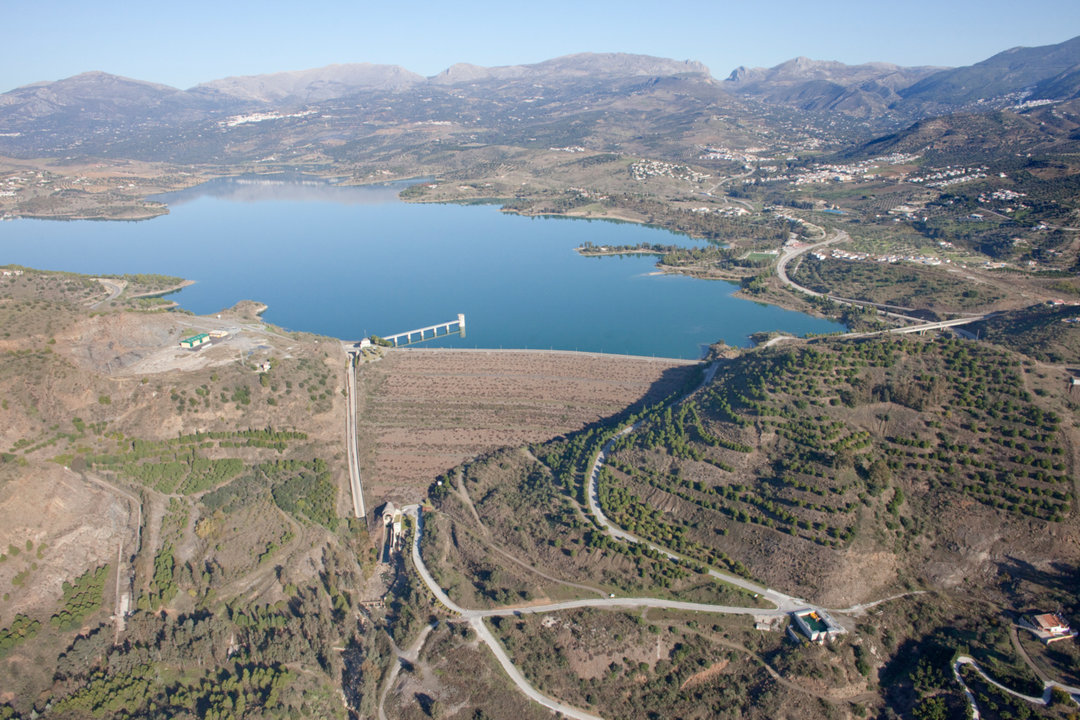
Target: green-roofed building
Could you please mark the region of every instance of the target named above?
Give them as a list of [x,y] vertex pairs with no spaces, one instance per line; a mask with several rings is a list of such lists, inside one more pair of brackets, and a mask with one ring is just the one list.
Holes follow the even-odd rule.
[[201,333],[190,337],[180,340],[180,346],[189,349],[193,349],[211,341],[208,333]]

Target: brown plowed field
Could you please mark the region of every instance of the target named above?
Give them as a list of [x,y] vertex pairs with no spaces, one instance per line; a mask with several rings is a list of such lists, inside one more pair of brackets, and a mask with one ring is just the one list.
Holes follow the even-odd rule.
[[416,501],[436,476],[471,457],[502,447],[542,441],[580,428],[645,398],[655,400],[680,387],[693,367],[684,361],[568,352],[514,351],[400,350],[387,352],[381,360],[364,364],[358,370],[358,425],[362,482],[369,501]]

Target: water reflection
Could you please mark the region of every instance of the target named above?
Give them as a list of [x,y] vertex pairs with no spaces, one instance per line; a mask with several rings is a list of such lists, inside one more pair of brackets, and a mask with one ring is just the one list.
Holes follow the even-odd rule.
[[374,205],[399,202],[398,194],[405,188],[421,179],[382,184],[360,185],[344,185],[341,179],[331,179],[299,174],[276,174],[272,175],[253,175],[215,179],[187,189],[152,196],[150,199],[172,206],[182,205],[207,196],[232,202],[248,203],[269,202],[323,203],[327,202],[346,205]]

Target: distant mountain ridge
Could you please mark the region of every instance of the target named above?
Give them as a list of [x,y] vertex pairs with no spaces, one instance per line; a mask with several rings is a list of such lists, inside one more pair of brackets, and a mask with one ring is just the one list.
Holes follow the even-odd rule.
[[226,97],[238,100],[262,103],[289,102],[315,102],[344,96],[367,89],[392,90],[402,89],[425,81],[424,77],[399,66],[361,63],[357,64],[337,64],[315,69],[248,76],[229,77],[200,84],[186,92],[213,97]]
[[429,83],[443,85],[497,79],[621,76],[665,76],[690,74],[712,78],[709,69],[701,63],[693,60],[680,61],[650,56],[622,53],[578,53],[533,64],[487,67],[458,63],[429,78],[412,72],[400,66],[367,63],[337,64],[311,69],[246,76],[233,76],[204,82],[186,90],[160,84],[94,71],[55,81],[40,81],[0,94],[0,107],[18,104],[21,98],[40,92],[52,92],[59,98],[70,95],[70,99],[96,97],[116,92],[117,98],[132,97],[134,87],[144,88],[144,98],[152,102],[151,89],[163,96],[181,93],[205,100],[261,103],[316,102],[344,96],[366,90],[400,90]]
[[881,112],[900,99],[897,91],[939,71],[937,67],[903,67],[888,63],[876,62],[852,66],[832,61],[818,61],[803,57],[799,57],[771,68],[737,68],[723,83],[724,90],[735,94],[753,97],[767,103],[792,106],[803,110],[814,111],[834,110],[864,117]]
[[[613,152],[662,152],[680,161],[697,159],[702,145],[755,145],[763,138],[749,118],[772,118],[796,128],[814,125],[859,143],[935,116],[1009,109],[1027,98],[1055,102],[1080,97],[1080,37],[1056,45],[1008,50],[966,68],[905,67],[878,62],[855,65],[799,57],[771,68],[738,68],[719,82],[702,63],[622,53],[581,53],[530,64],[488,67],[459,63],[427,78],[399,66],[362,63],[214,80],[184,90],[95,71],[57,81],[36,83],[0,94],[0,154],[20,156],[81,153],[193,162],[219,162],[275,156],[283,147],[377,146],[376,128],[407,134],[412,127],[449,127],[465,142],[542,147],[586,146]],[[925,136],[933,126],[923,126],[916,135]],[[228,138],[222,133],[245,124]]]
[[[633,126],[634,145],[683,144],[679,135],[707,116],[705,108],[736,112],[737,101],[725,95],[702,63],[621,53],[582,53],[531,64],[488,68],[459,63],[428,79],[395,65],[355,64],[215,80],[184,90],[97,72],[49,83],[35,83],[0,95],[0,154],[24,156],[57,153],[104,154],[198,162],[272,155],[284,144],[303,144],[321,136],[337,144],[367,138],[375,125],[401,132],[414,125],[453,127],[487,143],[581,145],[598,127],[602,135],[619,134]],[[244,124],[249,140],[237,145],[221,133]],[[663,135],[650,127],[661,116],[671,120]],[[598,107],[610,118],[604,127]]]
[[722,84],[726,91],[766,103],[809,111],[836,111],[862,118],[893,116],[898,121],[911,120],[963,110],[974,110],[979,103],[990,103],[985,109],[1005,107],[1022,99],[1043,99],[1059,101],[1080,97],[1080,36],[1059,44],[1029,48],[1019,47],[1004,51],[973,65],[959,68],[904,67],[878,62],[849,66],[842,63],[796,58],[771,68],[737,68]]
[[581,77],[603,75],[632,76],[669,76],[687,74],[711,77],[709,70],[704,64],[693,60],[680,61],[649,56],[620,53],[579,53],[528,65],[484,67],[463,63],[456,64],[429,79],[434,83],[443,84],[468,83],[487,80],[502,80],[559,76],[566,77]]
[[1069,99],[1061,96],[1049,97],[1046,93],[1066,76],[1075,75],[1080,69],[1080,36],[1059,44],[1030,48],[1017,46],[970,66],[941,71],[923,79],[900,91],[905,103],[920,101],[954,106],[1030,90],[1033,97],[1052,99]]
[[59,111],[77,104],[85,111],[92,112],[99,110],[143,109],[156,106],[182,92],[169,86],[125,78],[101,72],[91,71],[54,82],[39,82],[24,86],[0,95],[0,114],[9,115],[13,112],[19,117],[35,117],[47,113]]

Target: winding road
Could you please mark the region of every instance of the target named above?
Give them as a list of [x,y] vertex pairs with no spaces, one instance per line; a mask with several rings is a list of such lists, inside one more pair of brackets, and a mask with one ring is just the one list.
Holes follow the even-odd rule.
[[109,295],[105,298],[91,305],[91,309],[95,309],[116,299],[122,292],[126,283],[121,284],[109,279],[101,278],[95,278],[108,290]]
[[961,666],[969,664],[987,683],[1012,696],[1029,703],[1045,707],[1051,704],[1052,692],[1055,688],[1066,691],[1076,702],[1080,703],[1080,688],[1073,687],[1049,680],[1044,680],[1044,691],[1042,697],[1034,697],[1017,692],[994,680],[982,669],[972,657],[965,655],[959,655],[954,662],[953,667],[954,677],[963,689],[972,712],[973,720],[979,720],[980,713],[973,693],[963,680],[960,671]]
[[438,601],[451,612],[466,620],[485,644],[490,648],[501,666],[522,693],[543,706],[566,717],[582,720],[603,720],[602,718],[551,698],[535,689],[524,677],[509,658],[504,649],[485,624],[482,618],[500,615],[512,615],[525,611],[521,610],[488,611],[468,610],[456,605],[435,581],[426,567],[420,553],[420,544],[423,527],[423,517],[421,509],[415,505],[403,507],[403,512],[414,518],[416,526],[413,536],[412,553],[413,564],[421,578]]
[[[420,551],[424,520],[421,508],[417,505],[402,507],[402,511],[415,520],[411,556],[415,569],[436,600],[449,611],[469,623],[479,637],[491,650],[506,673],[523,694],[543,706],[566,717],[578,720],[603,720],[598,716],[561,702],[542,693],[532,686],[513,663],[503,647],[484,622],[485,618],[539,614],[584,608],[644,608],[763,617],[778,617],[800,609],[822,610],[811,605],[804,600],[757,584],[737,576],[708,569],[711,576],[762,597],[774,605],[773,609],[688,602],[661,598],[629,597],[586,598],[555,603],[511,606],[487,609],[466,609],[455,603],[435,580],[426,566]],[[618,438],[636,430],[639,422],[624,427],[604,445],[593,460],[589,478],[588,505],[590,514],[610,536],[623,541],[640,543],[675,560],[683,559],[669,550],[646,541],[616,526],[603,514],[598,497],[598,478],[603,463]],[[867,608],[910,593],[906,593],[874,602],[849,608],[850,613],[859,614]],[[704,372],[702,386],[712,381],[719,364],[714,362]],[[390,682],[383,689],[381,698],[385,698],[390,688]]]
[[[779,258],[775,267],[778,278],[784,285],[796,291],[812,297],[824,298],[836,303],[856,307],[864,307],[868,306],[876,308],[879,314],[916,324],[879,331],[846,333],[839,337],[853,339],[885,334],[899,334],[920,333],[925,331],[957,327],[986,319],[995,313],[967,316],[950,320],[927,322],[920,318],[893,312],[899,307],[865,301],[859,301],[818,292],[797,283],[791,279],[787,273],[787,267],[790,261],[807,252],[838,242],[851,240],[846,232],[838,231],[832,237],[817,243],[787,249]],[[768,347],[792,339],[794,336],[780,335],[769,340],[763,346]]]
[[[640,544],[677,561],[682,561],[683,557],[667,549],[645,540],[614,525],[603,513],[599,500],[599,475],[605,459],[612,449],[617,439],[635,430],[637,424],[625,427],[604,445],[594,459],[590,471],[587,498],[588,508],[593,517],[611,537],[624,541]],[[762,586],[740,577],[708,568],[708,575],[762,597],[777,607],[775,611],[761,611],[743,607],[742,611],[752,610],[757,614],[774,614],[781,615],[796,610],[810,607],[806,601]],[[728,609],[723,610],[715,609],[705,611],[718,612],[732,612]]]
[[833,236],[817,243],[795,247],[790,247],[783,252],[777,262],[776,271],[778,277],[782,283],[792,289],[812,297],[824,298],[840,304],[858,307],[873,306],[882,314],[897,319],[909,322],[922,323],[922,319],[890,311],[886,305],[876,303],[853,300],[815,291],[794,282],[787,273],[787,267],[790,261],[810,251],[839,242],[845,242],[851,239],[845,231],[837,231]]
[[[423,528],[423,512],[419,506],[413,505],[401,509],[415,521],[411,555],[414,567],[436,600],[450,612],[470,624],[479,639],[489,647],[506,673],[523,694],[543,706],[565,717],[581,720],[603,720],[598,716],[561,702],[542,693],[530,684],[513,663],[504,648],[484,622],[485,618],[547,613],[580,608],[650,608],[708,613],[777,617],[801,610],[830,610],[809,604],[806,600],[758,584],[741,577],[709,568],[707,573],[716,579],[747,591],[771,603],[774,609],[686,602],[660,598],[628,597],[587,598],[546,604],[521,605],[487,609],[467,609],[456,604],[437,583],[424,563],[420,550]],[[677,561],[687,559],[666,548],[654,544],[618,527],[604,515],[599,498],[599,476],[604,463],[618,439],[636,430],[640,422],[622,427],[597,453],[590,468],[587,501],[589,514],[610,537],[626,542],[638,543]],[[347,426],[349,463],[355,510],[360,518],[364,515],[356,448],[355,407],[355,380],[350,358],[347,386],[349,420]],[[811,250],[850,239],[846,233],[839,231],[832,237],[810,245],[789,249],[777,260],[776,271],[781,281],[793,289],[815,297],[825,297],[848,304],[860,304],[851,301],[839,300],[798,285],[787,276],[786,267],[792,259]],[[984,316],[931,323],[878,308],[881,313],[918,324],[885,332],[911,332],[949,327],[975,321]],[[923,593],[914,591],[830,611],[845,615],[860,615],[870,608],[895,599]],[[702,385],[707,385],[715,375],[719,365],[713,362],[705,372]],[[382,692],[380,703],[389,691],[392,682],[388,682]],[[849,333],[851,337],[880,334],[876,333]],[[475,510],[466,496],[464,500],[475,516]],[[974,709],[974,697],[968,692],[969,701]],[[954,669],[959,680],[958,665]]]
[[[420,550],[423,528],[423,512],[418,505],[402,507],[403,512],[414,519],[415,529],[411,550],[411,557],[417,572],[436,600],[450,612],[469,623],[479,637],[491,650],[506,673],[523,694],[545,707],[566,717],[581,720],[602,720],[598,716],[561,702],[542,693],[530,684],[513,663],[503,647],[484,622],[485,618],[541,614],[581,608],[629,609],[634,608],[649,608],[720,614],[747,615],[755,617],[780,617],[796,609],[813,607],[802,600],[779,592],[758,586],[743,579],[721,573],[712,573],[722,579],[748,589],[755,588],[778,607],[773,609],[720,605],[679,601],[661,598],[638,597],[616,598],[590,598],[543,604],[511,606],[487,609],[466,609],[455,603],[437,583],[424,563]],[[834,612],[858,614],[869,608],[884,602],[917,593],[904,593],[873,602]],[[609,523],[607,529],[633,538]],[[388,683],[382,694],[383,698],[389,690]]]

